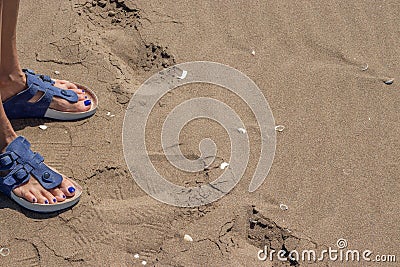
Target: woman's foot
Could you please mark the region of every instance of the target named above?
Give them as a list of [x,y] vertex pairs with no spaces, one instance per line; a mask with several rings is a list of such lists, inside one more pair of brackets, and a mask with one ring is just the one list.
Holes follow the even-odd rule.
[[[55,80],[55,86],[61,89],[68,90],[73,90],[78,96],[78,102],[72,103],[64,99],[58,97],[54,97],[49,107],[54,110],[66,112],[83,112],[87,111],[91,108],[92,100],[90,95],[86,94],[84,90],[78,88],[77,85],[71,82],[63,80]],[[6,75],[0,75],[0,87],[2,99],[3,103],[8,99],[22,91],[27,89],[26,82],[26,77],[25,73],[21,71],[22,72],[18,72]],[[43,93],[38,91],[37,93],[29,102],[35,103],[42,97]]]
[[33,203],[48,204],[52,204],[64,201],[68,197],[74,196],[75,188],[73,184],[67,178],[63,176],[63,180],[59,187],[53,189],[47,190],[43,188],[40,184],[35,178],[31,177],[28,182],[20,186],[15,188],[13,191],[16,195],[28,201]]
[[[52,204],[63,201],[70,197],[74,196],[76,190],[73,183],[67,178],[63,176],[63,180],[59,186],[53,189],[48,190],[44,189],[41,185],[35,178],[31,176],[27,182],[13,189],[14,194],[28,201],[33,203],[48,204]],[[13,140],[17,138],[17,135],[12,131],[5,140],[5,143],[1,142],[1,153],[4,153],[6,148]]]

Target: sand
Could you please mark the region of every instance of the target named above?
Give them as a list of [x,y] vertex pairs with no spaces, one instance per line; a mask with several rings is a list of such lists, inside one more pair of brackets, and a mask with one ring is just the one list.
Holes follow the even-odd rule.
[[[76,207],[61,214],[39,215],[22,209],[1,195],[0,246],[10,248],[10,256],[0,257],[0,266],[142,266],[143,259],[150,266],[290,266],[289,262],[257,260],[257,252],[262,248],[295,250],[337,248],[337,239],[347,239],[349,249],[370,250],[377,254],[400,255],[399,209],[400,107],[399,68],[400,64],[399,5],[397,1],[176,1],[127,1],[121,6],[105,1],[62,0],[57,1],[22,1],[18,29],[18,48],[22,65],[59,78],[72,80],[89,86],[96,91],[100,102],[99,111],[91,119],[75,122],[57,122],[42,120],[21,120],[13,122],[14,127],[31,141],[35,149],[44,155],[48,164],[78,181],[84,188],[82,199]],[[206,85],[185,86],[164,98],[152,115],[148,135],[150,155],[158,169],[173,181],[185,185],[213,181],[223,172],[217,168],[194,174],[185,174],[174,169],[160,154],[160,128],[167,113],[182,101],[195,96],[210,96],[223,100],[237,111],[249,130],[252,152],[245,175],[233,191],[217,202],[197,208],[178,208],[156,201],[139,188],[130,174],[123,157],[121,132],[125,110],[132,95],[146,79],[164,67],[195,60],[213,61],[229,65],[245,73],[258,85],[269,102],[277,124],[285,125],[284,131],[277,134],[277,150],[272,168],[262,186],[253,193],[246,192],[258,160],[260,140],[256,119],[241,100],[220,88]],[[211,134],[219,149],[218,155],[221,160],[229,159],[226,133],[216,124],[201,120],[190,123],[181,136],[184,155],[199,157],[198,141]],[[396,263],[344,263],[325,260],[314,266],[396,266]],[[193,237],[193,243],[183,240],[185,233]],[[393,84],[387,86],[383,81],[394,78]],[[49,126],[45,131],[38,128],[42,124]],[[311,265],[300,261],[293,266]],[[281,210],[280,203],[287,205],[288,210]]]

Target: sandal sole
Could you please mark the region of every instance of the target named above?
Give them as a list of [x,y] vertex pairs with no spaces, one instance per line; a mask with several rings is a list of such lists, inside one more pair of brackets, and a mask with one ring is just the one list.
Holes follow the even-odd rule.
[[74,185],[76,189],[74,197],[70,197],[63,201],[64,202],[59,202],[55,204],[45,204],[33,203],[26,200],[20,197],[19,197],[12,192],[11,193],[11,199],[24,208],[33,211],[40,213],[49,213],[61,211],[69,208],[75,205],[79,202],[82,193],[82,189],[80,185],[79,185],[74,181],[70,179],[70,180]]
[[89,94],[92,100],[91,109],[87,111],[83,112],[63,112],[48,108],[44,116],[46,118],[63,121],[71,121],[78,120],[90,117],[90,116],[94,115],[97,110],[98,104],[98,99],[96,95],[92,90],[87,87],[77,83],[73,83],[78,86],[78,88],[85,90],[85,92]]

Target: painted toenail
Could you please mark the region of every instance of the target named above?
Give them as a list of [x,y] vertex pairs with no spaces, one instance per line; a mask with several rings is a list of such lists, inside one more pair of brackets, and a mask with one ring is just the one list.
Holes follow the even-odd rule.
[[57,202],[57,199],[55,198],[53,198],[53,202]]
[[68,188],[68,190],[70,193],[74,193],[75,192],[75,188],[71,186],[71,187]]
[[82,89],[83,94],[84,92],[86,91]]
[[32,201],[34,204],[36,202],[36,198],[33,198]]
[[61,195],[63,196],[61,197],[65,199],[67,197],[65,195]]
[[44,204],[45,202],[45,204],[49,204],[48,200],[45,200]]
[[87,106],[91,105],[91,100],[85,100],[84,103],[85,106]]
[[83,97],[86,99],[89,97],[87,96]]

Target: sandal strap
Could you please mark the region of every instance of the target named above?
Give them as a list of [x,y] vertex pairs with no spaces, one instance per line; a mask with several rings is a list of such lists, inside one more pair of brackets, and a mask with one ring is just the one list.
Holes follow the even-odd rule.
[[4,179],[0,179],[0,191],[1,191],[9,196],[11,196],[11,194],[12,190],[22,184],[26,183],[29,179],[30,178],[29,171],[25,169],[23,165],[18,165],[10,171],[5,177],[1,177]]
[[23,70],[24,73],[28,73],[32,75],[35,75],[41,79],[45,82],[48,82],[52,84],[53,86],[55,83],[55,82],[50,76],[41,74],[35,74],[35,72],[31,69],[23,69]]
[[56,96],[64,99],[70,102],[70,103],[74,103],[78,102],[78,96],[73,90],[69,90],[61,89],[57,87],[53,86],[54,83],[50,77],[45,75],[36,75],[32,70],[28,70],[25,72],[27,79],[27,84],[29,88],[30,84],[34,84],[38,86],[37,90],[43,92],[45,95],[49,93],[53,96]]
[[[51,169],[45,164],[42,156],[38,153],[34,153],[30,148],[30,143],[23,136],[19,136],[10,143],[6,148],[6,152],[0,155],[0,164],[3,158],[4,160],[5,166],[9,166],[10,173],[0,182],[0,189],[8,191],[11,187],[11,190],[20,185],[28,180],[30,175],[37,179],[44,188],[48,190],[56,187],[60,185],[63,179],[61,175]],[[9,162],[9,159],[12,159],[13,163]],[[7,188],[1,188],[3,185]]]
[[0,171],[2,171],[9,170],[14,168],[16,164],[16,159],[19,157],[12,152],[6,152],[0,155]]
[[[38,75],[37,75],[31,70],[25,70],[24,71],[27,81],[26,83],[28,88],[7,100],[3,104],[5,110],[9,119],[20,118],[22,113],[24,117],[44,117],[44,116],[50,105],[54,96],[64,99],[72,103],[78,102],[78,95],[72,90],[66,90],[53,86],[53,83],[45,76],[43,74],[43,79]],[[39,90],[44,95],[36,102],[29,102],[37,93]]]

